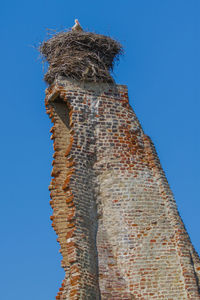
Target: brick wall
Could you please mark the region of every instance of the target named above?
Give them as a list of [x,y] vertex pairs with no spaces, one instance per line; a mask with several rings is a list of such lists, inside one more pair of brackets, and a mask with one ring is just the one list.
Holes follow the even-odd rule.
[[191,299],[200,299],[199,287],[200,273],[200,263],[199,258],[192,245],[177,210],[175,202],[153,145],[149,137],[145,135],[137,118],[129,104],[126,86],[119,85],[95,84],[83,84],[59,78],[54,85],[47,89],[46,102],[47,111],[54,125],[51,130],[54,143],[54,157],[52,174],[53,178],[50,185],[51,195],[51,204],[53,209],[52,224],[57,234],[63,258],[62,265],[65,270],[66,275],[56,299]]

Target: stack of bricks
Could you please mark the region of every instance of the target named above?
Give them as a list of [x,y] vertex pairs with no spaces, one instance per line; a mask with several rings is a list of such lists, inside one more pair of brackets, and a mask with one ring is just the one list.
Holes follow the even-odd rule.
[[46,109],[54,125],[51,130],[54,143],[54,157],[52,174],[53,178],[50,185],[51,195],[51,205],[53,209],[52,224],[58,236],[58,240],[63,258],[62,265],[66,274],[56,299],[100,299],[104,300],[137,299],[200,299],[200,260],[191,243],[177,210],[176,204],[161,166],[154,147],[149,137],[145,135],[137,118],[129,103],[127,90],[126,86],[91,83],[85,84],[60,77],[46,90]]

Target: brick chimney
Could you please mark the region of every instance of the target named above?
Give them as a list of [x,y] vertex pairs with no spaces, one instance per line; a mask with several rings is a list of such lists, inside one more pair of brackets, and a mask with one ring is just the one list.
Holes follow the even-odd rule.
[[[105,49],[101,53],[99,39],[103,36],[95,34],[92,46],[88,40],[90,33],[82,32],[75,33],[78,41],[80,36],[84,44],[84,34],[88,53],[79,53],[80,60],[76,57],[71,70],[69,66],[69,55],[63,51],[57,52],[56,63],[54,53],[49,60],[49,67],[47,81],[51,78],[46,93],[45,105],[53,125],[51,129],[54,148],[52,178],[50,186],[51,205],[53,209],[52,224],[57,234],[61,253],[63,257],[62,264],[65,271],[65,278],[55,299],[116,299],[200,299],[199,285],[200,275],[200,260],[192,245],[183,223],[179,215],[174,198],[169,186],[152,141],[143,131],[135,113],[129,104],[127,87],[123,85],[116,85],[110,74],[111,65],[105,63],[109,56]],[[73,49],[74,57],[81,51],[78,45],[74,42]],[[66,39],[62,46],[70,52],[70,47]],[[55,48],[56,35],[44,45],[53,41]],[[115,41],[107,37],[109,42],[116,47]],[[99,56],[96,62],[94,58],[98,52]],[[67,35],[73,32],[61,33]]]

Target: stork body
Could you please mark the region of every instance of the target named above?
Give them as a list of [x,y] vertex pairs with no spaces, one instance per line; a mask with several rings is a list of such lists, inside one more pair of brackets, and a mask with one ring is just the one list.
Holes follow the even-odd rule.
[[72,31],[83,31],[83,30],[78,20],[79,19],[75,19],[75,24],[72,28]]

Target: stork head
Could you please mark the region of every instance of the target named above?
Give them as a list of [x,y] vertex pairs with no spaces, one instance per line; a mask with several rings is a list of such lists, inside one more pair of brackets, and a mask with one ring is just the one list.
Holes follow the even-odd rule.
[[78,24],[79,24],[79,23],[78,19],[75,19],[75,23]]

